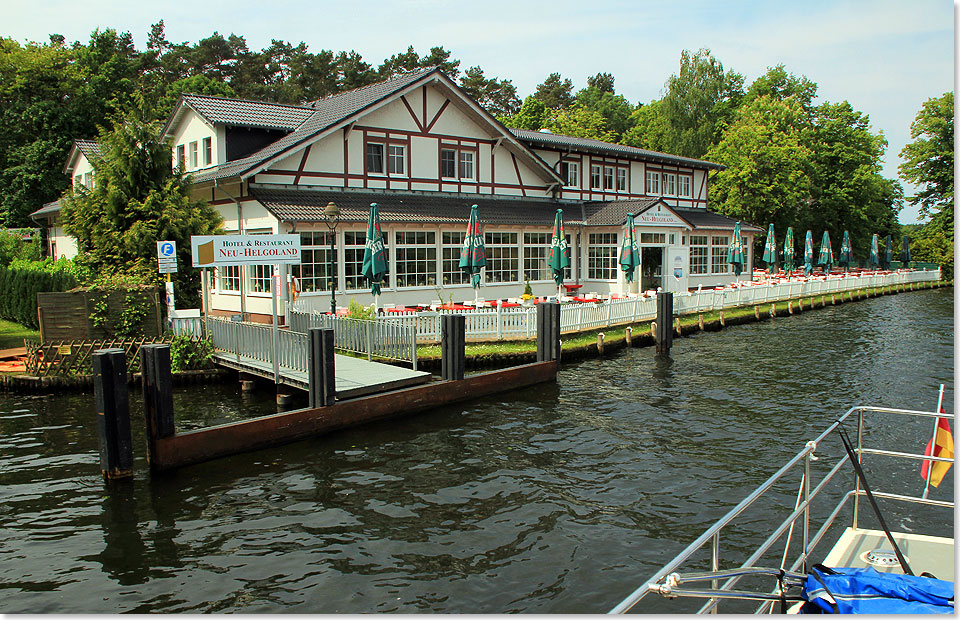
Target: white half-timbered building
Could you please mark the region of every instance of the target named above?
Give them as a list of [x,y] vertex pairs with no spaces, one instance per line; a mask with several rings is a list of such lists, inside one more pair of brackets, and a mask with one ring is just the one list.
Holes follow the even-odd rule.
[[[573,261],[565,282],[582,284],[581,292],[618,293],[657,289],[676,291],[734,281],[725,257],[735,221],[708,211],[709,174],[718,164],[614,144],[535,131],[508,129],[492,117],[437,68],[427,68],[298,106],[183,94],[163,130],[172,147],[173,161],[194,176],[195,190],[219,210],[229,233],[298,233],[301,237],[303,263],[290,268],[304,304],[321,310],[330,308],[330,239],[336,244],[336,301],[345,306],[351,300],[372,304],[369,286],[360,275],[369,205],[378,203],[389,256],[389,274],[380,301],[398,305],[472,299],[475,295],[457,265],[471,206],[477,203],[484,227],[487,259],[480,296],[488,300],[521,296],[527,279],[538,296],[557,292],[545,261],[555,212],[562,209]],[[270,266],[219,268],[210,286],[211,313],[224,315],[243,314],[249,320],[270,320]],[[635,282],[627,286],[617,264],[627,213],[635,213],[643,264]],[[322,212],[333,201],[342,214],[332,230]],[[760,229],[743,224],[745,247]],[[286,278],[281,277],[283,299],[290,299]]]

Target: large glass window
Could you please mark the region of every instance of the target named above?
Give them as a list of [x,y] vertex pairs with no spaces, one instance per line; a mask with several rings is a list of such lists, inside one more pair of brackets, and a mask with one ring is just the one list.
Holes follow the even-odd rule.
[[366,146],[366,157],[367,173],[380,174],[384,172],[384,144],[368,143]]
[[396,287],[431,286],[436,286],[437,260],[436,233],[432,231],[396,231],[395,236],[396,276]]
[[589,242],[588,249],[588,278],[602,280],[616,280],[618,244],[618,233],[590,233],[588,237]]
[[270,293],[271,287],[270,279],[272,272],[272,265],[261,265],[248,265],[247,270],[249,281],[250,293]]
[[508,282],[519,282],[519,260],[518,233],[512,232],[485,232],[485,243],[487,255],[487,265],[485,269],[485,281],[489,283]]
[[442,281],[443,285],[463,284],[469,282],[469,279],[459,267],[459,261],[461,252],[465,239],[465,232],[459,231],[446,231],[441,233],[442,271]]
[[214,269],[215,287],[222,292],[225,291],[240,291],[240,266],[225,266]]
[[[344,286],[346,290],[354,290],[369,289],[369,283],[362,275],[363,257],[365,248],[366,231],[344,231],[343,263],[344,275]],[[384,240],[389,238],[384,230]]]
[[301,293],[325,291],[329,290],[330,260],[330,231],[304,231],[299,233],[301,238],[301,265],[291,265],[291,272],[297,279],[298,289]]
[[640,233],[640,244],[664,244],[666,241],[666,233]]
[[709,249],[707,236],[694,235],[690,237],[690,273],[693,275],[708,273],[708,257]]
[[728,253],[729,237],[725,236],[713,236],[711,248],[711,272],[715,274],[724,274],[729,272],[730,267],[727,261]]
[[655,196],[660,194],[660,173],[657,171],[647,171],[645,176],[646,182],[646,194]]
[[551,233],[547,232],[524,233],[523,264],[524,278],[533,281],[549,280],[551,276],[546,262],[548,249],[550,245]]

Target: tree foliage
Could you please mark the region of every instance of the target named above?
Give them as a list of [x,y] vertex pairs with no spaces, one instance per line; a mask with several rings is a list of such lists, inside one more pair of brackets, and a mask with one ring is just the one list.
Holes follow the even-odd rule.
[[191,198],[189,180],[178,170],[170,171],[171,147],[160,139],[161,123],[151,119],[143,99],[138,97],[138,106],[126,114],[114,114],[112,128],[100,133],[101,156],[93,158],[94,186],[90,189],[80,187],[65,194],[62,212],[65,230],[77,239],[79,252],[77,262],[88,265],[98,276],[133,275],[148,281],[159,282],[156,258],[156,242],[164,239],[177,241],[179,270],[175,277],[181,296],[190,299],[199,288],[199,275],[191,266],[190,239],[192,235],[213,234],[221,224],[220,217],[205,201]]
[[928,217],[940,211],[953,211],[954,189],[954,92],[947,92],[941,96],[927,100],[911,125],[911,142],[901,150],[900,155],[905,161],[898,170],[904,179],[920,186],[918,194],[910,199],[911,204],[919,205],[921,215]]
[[568,108],[574,103],[573,88],[572,80],[568,78],[562,78],[560,73],[551,73],[546,80],[537,86],[535,91],[532,96],[541,102],[548,108],[554,110],[560,110]]
[[500,80],[496,78],[486,78],[481,67],[475,66],[466,70],[464,76],[460,78],[460,86],[469,96],[475,100],[489,113],[494,116],[500,116],[513,115],[519,111],[521,103],[517,95],[517,91],[510,80]]

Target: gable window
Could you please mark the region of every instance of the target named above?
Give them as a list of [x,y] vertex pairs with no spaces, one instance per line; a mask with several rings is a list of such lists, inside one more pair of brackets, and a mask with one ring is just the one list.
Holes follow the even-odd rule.
[[366,147],[366,159],[367,173],[380,174],[384,173],[384,144],[368,143]]
[[440,172],[441,178],[468,180],[474,180],[476,176],[475,161],[476,151],[468,149],[459,149],[443,148],[440,154]]
[[687,197],[691,196],[691,176],[680,175],[678,178],[678,196]]
[[474,179],[474,153],[467,151],[460,151],[459,170],[459,175],[461,179]]
[[212,164],[212,138],[208,137],[203,139],[203,162],[206,167]]
[[82,185],[82,181],[83,179],[82,175],[76,175],[74,178],[74,188],[79,187]]
[[604,166],[604,189],[608,189],[612,190],[614,187],[614,167]]
[[190,168],[192,169],[198,167],[198,145],[197,141],[193,141],[189,143]]
[[88,172],[83,174],[83,183],[86,188],[93,188],[94,183],[93,180],[93,176],[92,172]]
[[662,188],[663,192],[663,195],[673,196],[676,195],[676,174],[670,173],[663,173],[663,184]]
[[617,168],[617,191],[626,191],[626,182],[627,170],[624,168]]
[[659,182],[660,178],[660,173],[657,171],[650,171],[648,170],[645,175],[646,179],[646,193],[649,195],[660,195],[660,186]]
[[401,145],[388,145],[388,170],[390,174],[401,175],[405,174],[405,147]]
[[599,189],[601,186],[601,167],[598,165],[591,165],[591,188],[595,188]]
[[456,178],[456,151],[451,149],[441,149],[441,177],[446,178]]
[[177,146],[176,153],[176,165],[179,167],[185,166],[185,161],[186,157],[185,145],[182,144]]
[[561,162],[560,167],[561,176],[565,182],[565,186],[572,187],[579,187],[579,167],[577,162]]

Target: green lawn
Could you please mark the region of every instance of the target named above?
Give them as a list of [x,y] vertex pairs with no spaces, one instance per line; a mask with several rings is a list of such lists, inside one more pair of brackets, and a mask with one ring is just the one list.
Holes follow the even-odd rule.
[[0,320],[0,350],[23,347],[25,338],[38,341],[40,340],[40,332],[9,321]]

